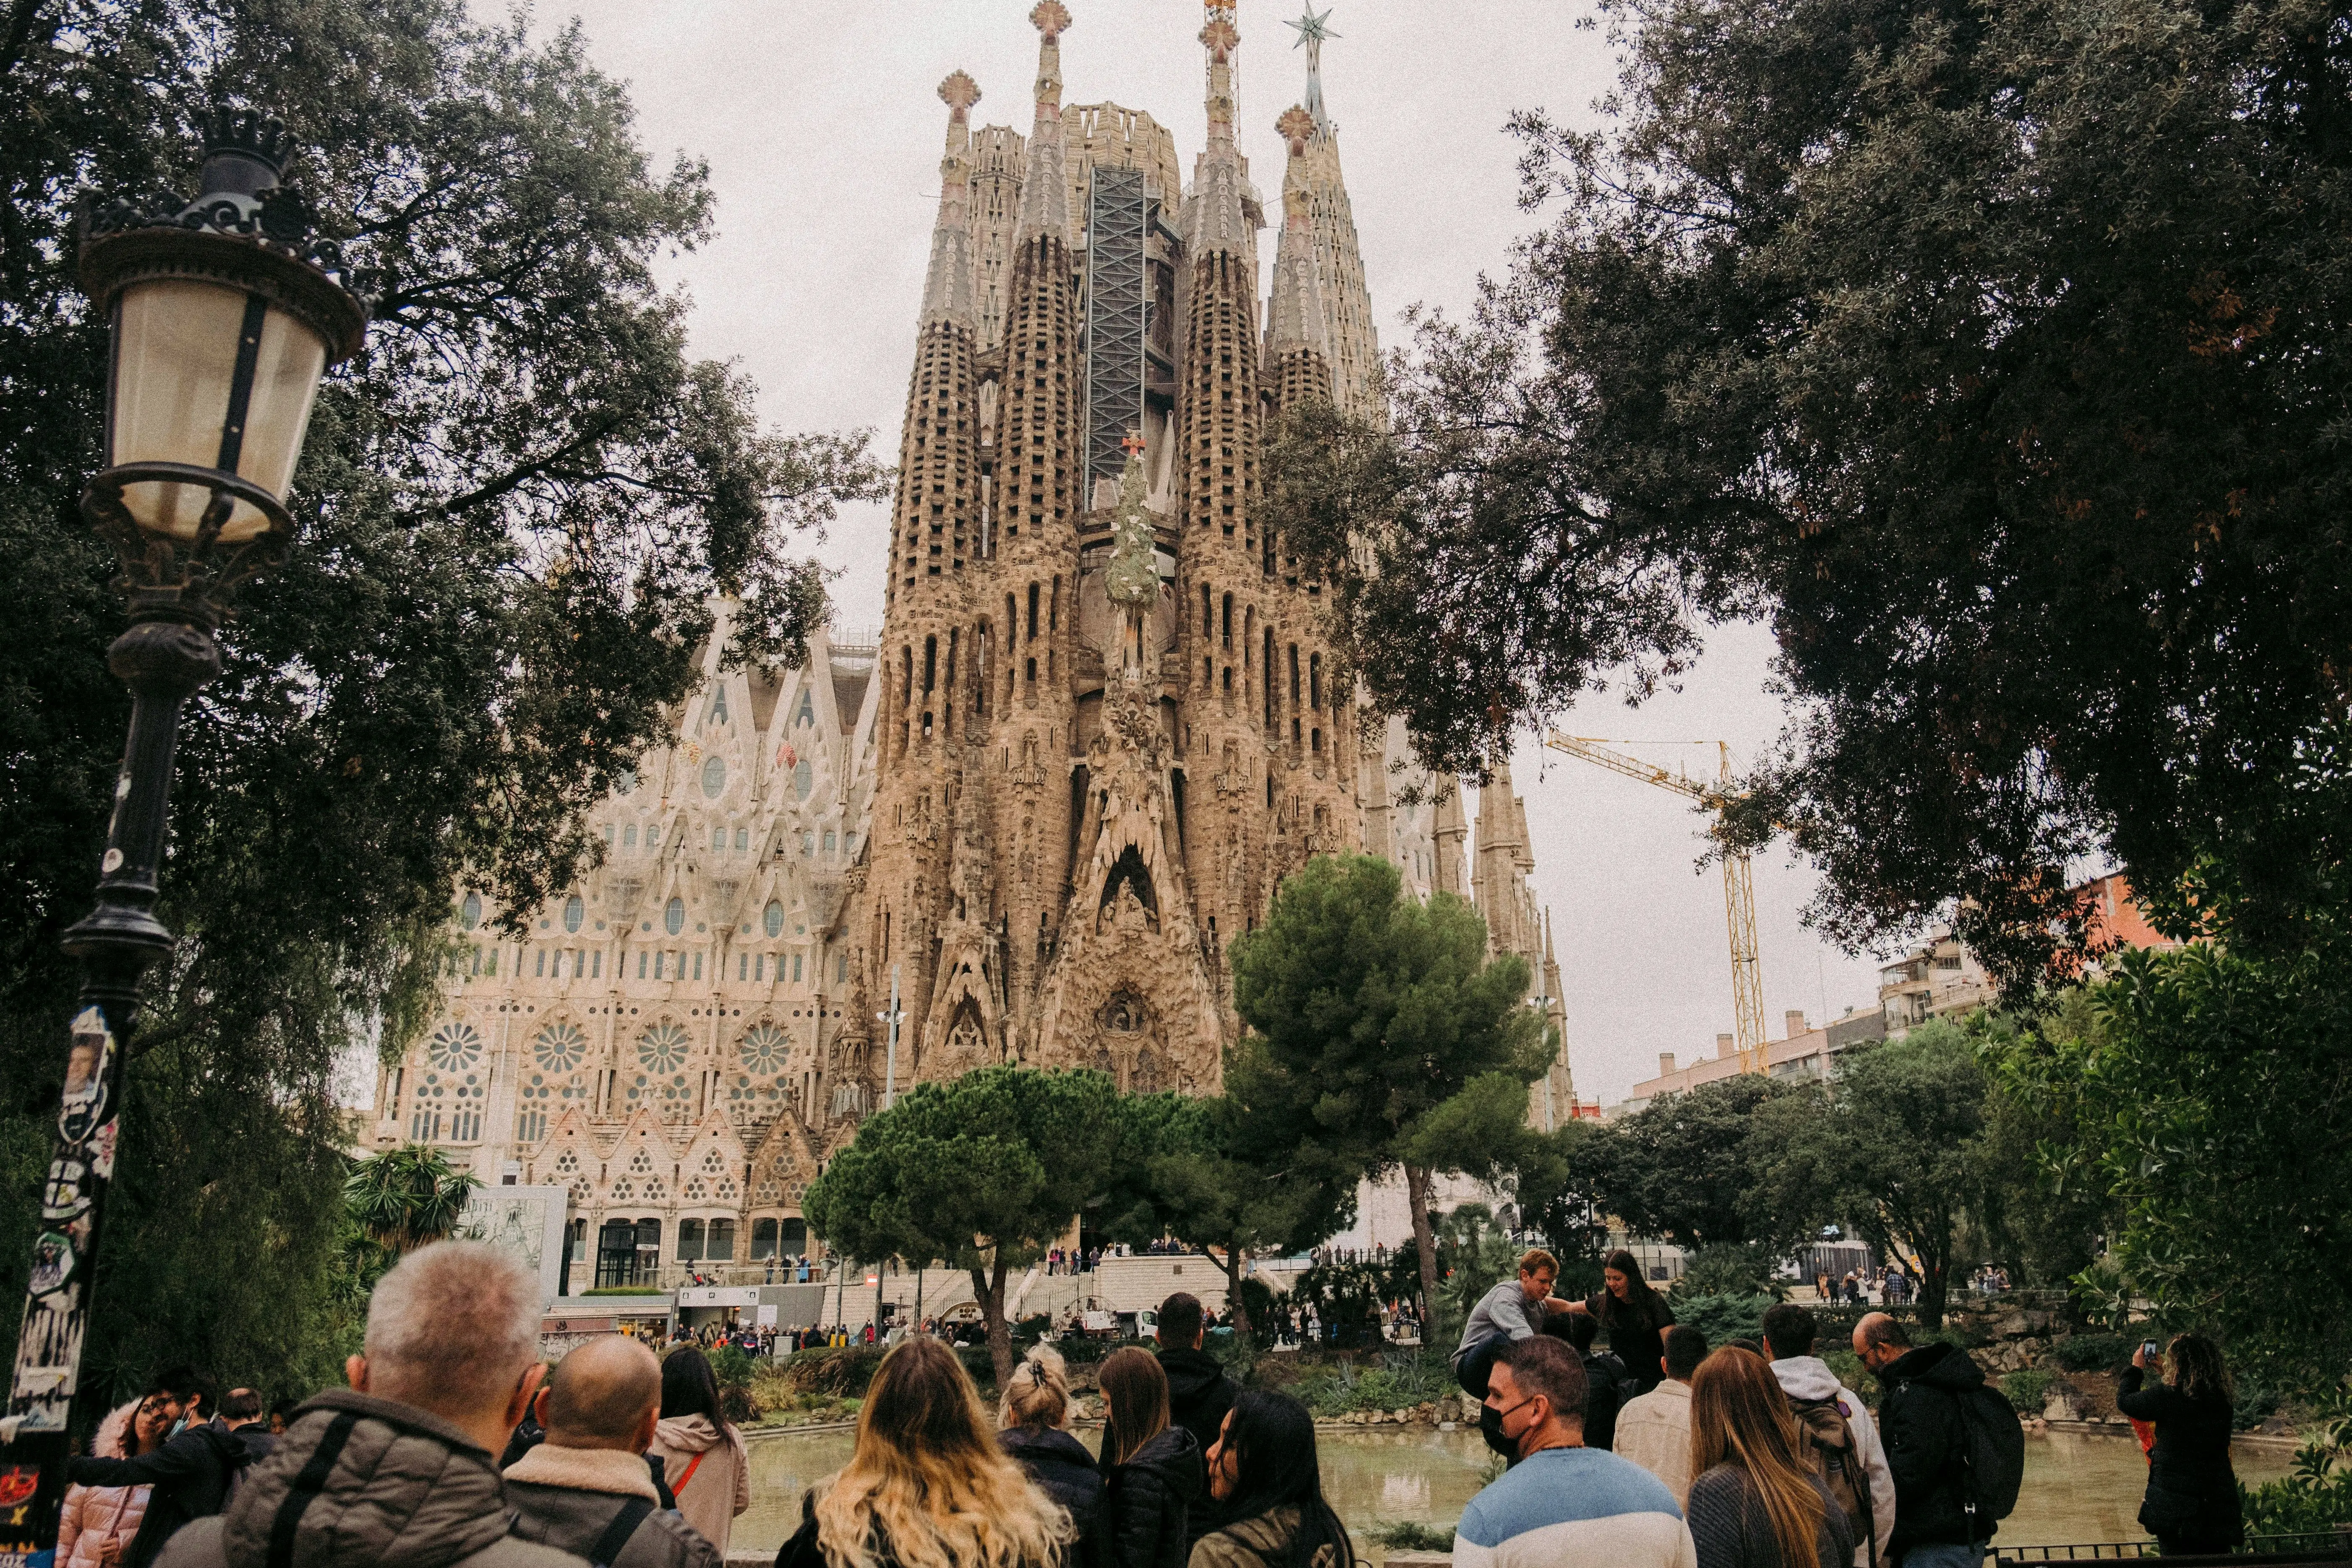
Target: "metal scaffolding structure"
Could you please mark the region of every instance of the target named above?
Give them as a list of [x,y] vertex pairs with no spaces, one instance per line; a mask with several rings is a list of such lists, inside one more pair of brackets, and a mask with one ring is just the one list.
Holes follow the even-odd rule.
[[1082,505],[1090,508],[1097,481],[1117,479],[1124,469],[1128,432],[1143,430],[1146,342],[1149,316],[1146,279],[1146,240],[1150,205],[1142,169],[1097,166],[1093,169],[1087,207],[1084,321],[1086,414]]

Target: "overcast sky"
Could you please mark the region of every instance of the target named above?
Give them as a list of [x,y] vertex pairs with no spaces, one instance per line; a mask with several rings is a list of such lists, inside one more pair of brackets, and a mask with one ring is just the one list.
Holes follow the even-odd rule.
[[[542,32],[579,16],[597,65],[631,84],[644,142],[660,163],[677,151],[709,160],[719,204],[716,240],[667,269],[692,298],[695,352],[738,362],[761,386],[763,416],[786,428],[873,426],[885,457],[895,458],[947,113],[935,89],[950,70],[967,69],[984,90],[975,121],[1029,128],[1036,47],[1026,0],[922,0],[819,5],[804,0],[541,0],[533,25]],[[1413,302],[1460,310],[1533,219],[1517,207],[1516,145],[1502,128],[1512,110],[1537,107],[1587,123],[1613,71],[1604,40],[1570,0],[1334,0],[1324,70],[1384,348],[1402,340],[1398,314]],[[1730,1026],[1730,990],[1721,875],[1693,870],[1703,846],[1696,820],[1676,796],[1528,744],[1517,764],[1564,973],[1571,1063],[1581,1096],[1613,1102],[1671,1049],[1687,1063]],[[1187,178],[1205,132],[1196,0],[1066,0],[1075,20],[1062,45],[1066,102],[1115,101],[1149,111],[1173,131]],[[1633,741],[1643,755],[1712,770],[1714,751],[1664,742],[1723,739],[1744,761],[1780,730],[1783,711],[1764,689],[1771,639],[1759,627],[1722,630],[1685,689],[1633,710],[1597,703],[1564,721],[1571,732]],[[1769,1035],[1790,1008],[1813,1018],[1875,1005],[1874,965],[1822,945],[1798,923],[1815,879],[1780,853],[1757,864],[1755,884]],[[1279,187],[1283,152],[1273,121],[1303,93],[1304,59],[1283,19],[1298,16],[1297,1],[1240,0],[1239,123],[1243,150],[1269,195]],[[879,626],[884,510],[847,517],[820,549],[835,579],[836,625],[861,630]]]

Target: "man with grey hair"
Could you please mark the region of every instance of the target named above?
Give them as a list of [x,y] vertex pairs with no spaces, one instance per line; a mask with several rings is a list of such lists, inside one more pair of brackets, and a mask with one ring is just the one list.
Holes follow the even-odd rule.
[[537,1401],[546,1439],[508,1468],[504,1475],[510,1500],[520,1511],[516,1532],[613,1568],[723,1568],[716,1548],[673,1510],[659,1510],[657,1494],[645,1454],[654,1436],[661,1403],[661,1365],[651,1351],[629,1337],[616,1335],[589,1342],[572,1351],[556,1368]]
[[410,1254],[379,1281],[371,1301],[362,1352],[346,1362],[350,1390],[327,1390],[303,1405],[271,1457],[250,1469],[227,1511],[179,1531],[159,1559],[159,1568],[580,1568],[581,1559],[509,1535],[509,1503],[493,1461],[538,1390],[544,1371],[537,1357],[541,1302],[537,1278],[503,1251],[478,1242],[441,1242]]

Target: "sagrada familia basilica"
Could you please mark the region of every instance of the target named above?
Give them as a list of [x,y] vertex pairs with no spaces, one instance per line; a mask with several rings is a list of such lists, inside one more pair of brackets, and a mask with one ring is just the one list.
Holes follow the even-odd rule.
[[[803,1255],[814,1246],[799,1205],[821,1163],[890,1089],[998,1062],[1100,1068],[1131,1089],[1213,1092],[1236,1033],[1227,948],[1263,916],[1279,879],[1318,853],[1360,850],[1391,858],[1413,897],[1445,889],[1475,900],[1497,950],[1528,960],[1533,998],[1559,1018],[1560,980],[1532,893],[1527,820],[1506,768],[1478,794],[1475,850],[1458,789],[1430,790],[1400,728],[1362,708],[1321,630],[1321,596],[1265,520],[1258,471],[1268,422],[1309,399],[1381,418],[1374,321],[1318,59],[1325,18],[1306,15],[1307,94],[1273,124],[1286,149],[1279,209],[1269,216],[1235,135],[1234,7],[1206,5],[1208,142],[1184,183],[1171,133],[1144,110],[1062,101],[1063,0],[1042,0],[1032,128],[971,125],[979,87],[951,74],[940,205],[915,337],[878,647],[814,638],[803,668],[722,672],[715,646],[672,734],[593,815],[604,862],[530,919],[526,943],[492,932],[480,895],[461,889],[442,1017],[380,1083],[367,1147],[432,1142],[487,1182],[569,1187],[573,1288],[672,1277],[680,1267]],[[1277,225],[1271,299],[1260,300],[1259,234]],[[1537,1106],[1574,1104],[1564,1062],[1537,1091]]]

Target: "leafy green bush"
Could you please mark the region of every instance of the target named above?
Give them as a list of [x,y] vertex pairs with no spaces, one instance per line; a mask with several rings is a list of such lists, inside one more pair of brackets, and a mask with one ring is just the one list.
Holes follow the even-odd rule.
[[1456,1531],[1413,1521],[1376,1521],[1363,1531],[1367,1538],[1392,1552],[1451,1552]]
[[2330,1468],[2326,1451],[2310,1445],[2298,1453],[2296,1474],[2252,1488],[2239,1486],[2245,1530],[2249,1536],[2311,1532],[2352,1526],[2352,1468]]
[[2026,1369],[2009,1373],[2000,1380],[2000,1388],[2014,1409],[2023,1415],[2039,1415],[2045,1406],[2047,1391],[2057,1379],[2054,1373],[2036,1369]]
[[1677,1303],[1689,1297],[1729,1295],[1739,1296],[1763,1295],[1778,1300],[1785,1290],[1773,1278],[1770,1258],[1765,1248],[1756,1245],[1724,1244],[1703,1247],[1686,1262],[1683,1277],[1675,1282],[1670,1292]]
[[1066,1337],[1055,1342],[1055,1347],[1068,1365],[1090,1365],[1098,1363],[1118,1346],[1115,1341],[1083,1337]]
[[1762,1313],[1774,1303],[1769,1294],[1695,1294],[1675,1299],[1673,1307],[1678,1322],[1702,1331],[1711,1348],[1719,1347],[1735,1338],[1760,1339]]
[[1853,1351],[1847,1348],[1828,1348],[1821,1351],[1822,1358],[1840,1383],[1853,1392],[1873,1409],[1876,1407],[1881,1391],[1876,1380]]
[[2245,1373],[2235,1377],[2232,1418],[2235,1429],[2244,1431],[2259,1426],[2280,1409],[2284,1396],[2282,1390],[2258,1373]]
[[2052,1347],[2052,1356],[2063,1369],[2076,1372],[2107,1371],[2127,1363],[2137,1342],[2121,1334],[2098,1332],[2075,1334],[2056,1341]]
[[793,1393],[863,1397],[882,1358],[880,1350],[859,1347],[818,1348],[805,1349],[788,1357],[782,1365],[785,1387]]

